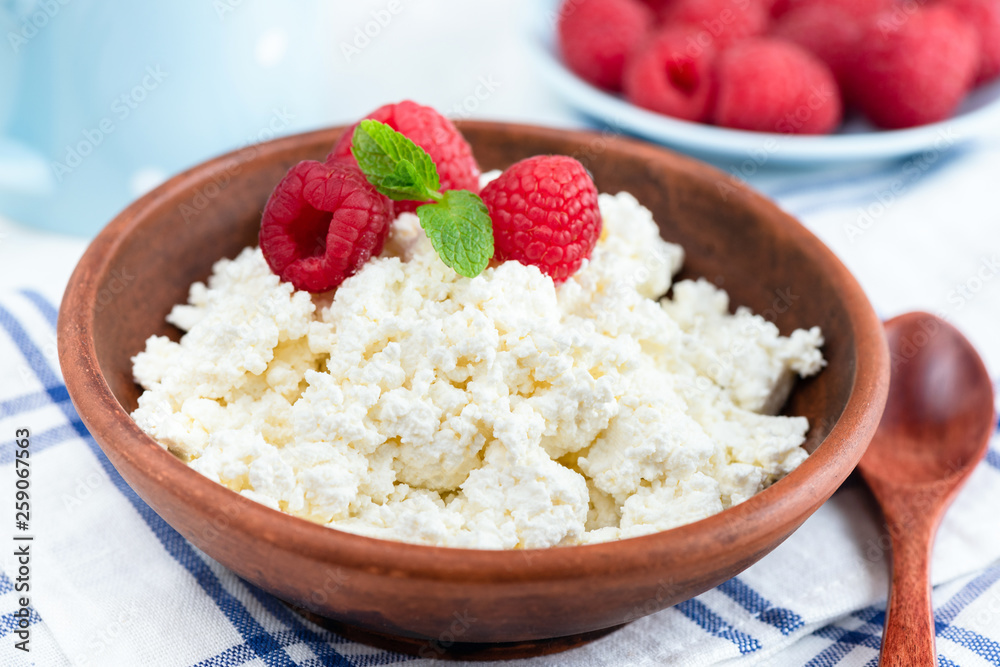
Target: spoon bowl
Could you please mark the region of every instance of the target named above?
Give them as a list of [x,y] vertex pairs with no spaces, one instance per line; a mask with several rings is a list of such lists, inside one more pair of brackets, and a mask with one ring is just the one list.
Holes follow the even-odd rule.
[[885,324],[892,362],[889,398],[876,434],[858,467],[882,508],[891,537],[893,556],[891,591],[881,652],[881,665],[935,665],[933,621],[930,599],[929,563],[935,532],[945,510],[987,450],[995,419],[992,382],[982,360],[965,337],[947,322],[928,313],[916,312],[898,316]]
[[891,319],[885,326],[891,352],[892,366],[889,398],[876,434],[861,463],[863,474],[895,483],[917,483],[964,477],[983,456],[992,430],[992,420],[983,417],[993,411],[992,382],[975,349],[959,331],[943,320],[927,313],[913,312]]

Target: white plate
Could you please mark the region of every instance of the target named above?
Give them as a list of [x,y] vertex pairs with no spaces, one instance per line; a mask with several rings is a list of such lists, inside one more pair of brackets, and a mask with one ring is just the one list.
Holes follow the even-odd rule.
[[927,151],[940,151],[988,132],[1000,129],[1000,81],[995,81],[972,92],[963,103],[955,116],[945,121],[904,130],[878,130],[862,120],[851,120],[835,134],[818,136],[791,135],[734,130],[676,119],[634,106],[620,97],[596,88],[578,77],[564,66],[555,51],[553,34],[547,30],[536,42],[538,46],[537,60],[544,76],[557,94],[577,110],[609,127],[612,131],[632,134],[704,157],[741,161],[751,159],[760,164],[815,166],[864,160],[897,158]]

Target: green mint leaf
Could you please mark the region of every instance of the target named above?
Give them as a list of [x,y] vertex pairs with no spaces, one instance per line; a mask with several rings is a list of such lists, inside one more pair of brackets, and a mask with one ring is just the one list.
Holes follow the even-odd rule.
[[494,253],[492,222],[487,208],[479,196],[466,190],[450,190],[444,192],[441,202],[420,206],[417,210],[419,220],[433,247],[444,263],[463,276],[471,278],[480,274],[487,266]]
[[440,199],[440,181],[436,166],[428,154],[404,135],[376,120],[366,119],[359,123],[352,137],[352,152],[367,180],[382,194],[396,201],[423,201]]

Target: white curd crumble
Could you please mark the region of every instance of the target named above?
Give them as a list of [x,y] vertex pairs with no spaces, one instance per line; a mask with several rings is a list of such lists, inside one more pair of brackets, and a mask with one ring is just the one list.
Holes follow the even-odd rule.
[[729,315],[727,294],[704,281],[676,283],[671,298],[661,300],[683,260],[681,247],[662,241],[650,213],[627,193],[599,196],[605,228],[591,258],[576,275],[558,287],[536,268],[509,261],[468,280],[441,263],[412,214],[402,214],[394,223],[384,252],[349,279],[325,302],[278,280],[256,247],[218,262],[208,283],[192,285],[188,304],[176,306],[167,319],[186,332],[179,343],[154,336],[134,359],[134,377],[145,388],[133,417],[140,427],[201,474],[272,508],[348,532],[407,542],[488,549],[533,548],[598,542],[647,534],[701,519],[747,499],[804,461],[805,418],[769,415],[782,407],[795,375],[812,376],[824,366],[818,327],[782,337],[774,325],[742,308]]

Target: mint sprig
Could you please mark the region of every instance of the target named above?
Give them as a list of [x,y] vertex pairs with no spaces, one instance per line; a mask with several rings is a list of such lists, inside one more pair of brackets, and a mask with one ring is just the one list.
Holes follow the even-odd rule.
[[420,222],[435,250],[446,264],[463,276],[472,278],[480,274],[487,266],[494,253],[492,223],[487,208],[479,196],[466,190],[450,190],[444,192],[442,202],[420,206],[417,211]]
[[439,176],[435,165],[429,154],[405,136],[383,123],[369,119],[360,122],[353,135],[351,150],[368,181],[380,192],[391,199],[399,201],[422,201],[441,198],[434,196],[440,188]]
[[367,180],[382,194],[396,201],[431,201],[416,209],[421,225],[442,261],[460,275],[471,278],[481,274],[494,254],[492,222],[487,208],[479,196],[466,190],[440,191],[440,178],[432,158],[421,148],[404,135],[378,121],[367,119],[360,122],[352,137],[352,152]]

